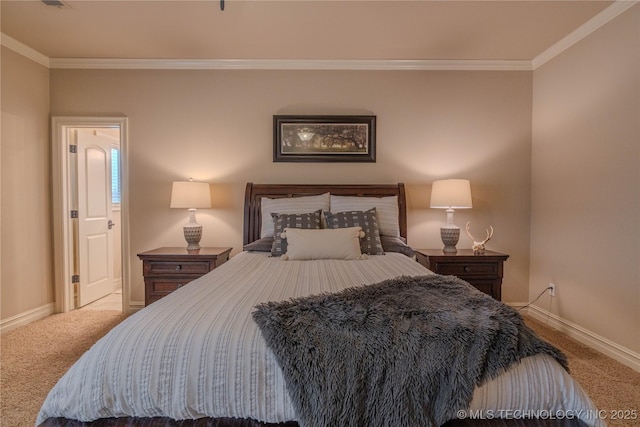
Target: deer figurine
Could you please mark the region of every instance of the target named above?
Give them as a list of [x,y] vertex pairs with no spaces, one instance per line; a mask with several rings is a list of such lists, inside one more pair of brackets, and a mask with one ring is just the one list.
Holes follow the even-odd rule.
[[474,255],[480,255],[485,253],[485,244],[492,238],[494,231],[493,227],[490,225],[490,232],[487,228],[487,235],[486,239],[482,241],[478,241],[471,235],[470,230],[470,222],[466,222],[466,231],[469,236],[473,241],[473,247],[472,247]]

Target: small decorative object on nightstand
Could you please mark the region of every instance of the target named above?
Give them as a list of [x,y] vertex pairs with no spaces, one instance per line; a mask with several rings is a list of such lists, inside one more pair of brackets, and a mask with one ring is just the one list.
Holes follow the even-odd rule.
[[203,247],[195,254],[182,247],[164,247],[137,254],[143,262],[143,273],[145,284],[145,306],[167,295],[191,281],[209,272],[227,261],[232,248],[228,247]]
[[446,209],[447,217],[447,223],[441,227],[441,238],[444,245],[444,253],[457,253],[456,244],[458,243],[460,232],[460,228],[453,223],[453,217],[454,209],[465,208],[472,208],[472,202],[470,186],[470,182],[465,179],[448,179],[433,182],[430,203],[430,208],[441,208]]
[[472,250],[474,255],[481,255],[485,253],[485,245],[492,237],[494,233],[494,230],[492,226],[490,226],[490,230],[486,229],[487,235],[484,241],[478,241],[471,235],[470,230],[470,220],[466,224],[466,231],[469,236],[473,242]]
[[474,255],[472,250],[468,249],[459,249],[456,254],[446,253],[438,249],[415,249],[416,259],[419,263],[435,273],[445,275],[453,275],[468,282],[481,291],[491,296],[497,300],[501,300],[501,289],[503,274],[503,263],[510,256],[502,253],[485,250],[484,254],[478,255]]

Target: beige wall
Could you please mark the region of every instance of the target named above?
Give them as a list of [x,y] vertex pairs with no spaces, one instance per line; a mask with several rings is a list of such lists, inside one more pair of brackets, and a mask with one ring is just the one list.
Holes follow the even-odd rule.
[[51,213],[51,202],[49,130],[49,70],[42,66],[2,46],[1,71],[1,189],[0,260],[1,318],[5,319],[49,304],[54,300]]
[[640,44],[640,7],[636,6],[534,72],[532,175],[532,204],[530,296],[535,296],[550,282],[557,284],[557,296],[552,302],[546,297],[536,305],[570,322],[636,352],[640,352]]
[[[2,52],[2,265],[2,320],[53,302],[48,111],[55,115],[127,115],[129,126],[132,301],[143,301],[141,266],[135,254],[158,246],[184,245],[181,228],[188,213],[168,208],[171,181],[190,177],[215,183],[216,207],[198,212],[205,229],[203,245],[231,245],[240,251],[244,182],[365,183],[405,181],[409,193],[409,243],[416,247],[440,247],[438,230],[445,213],[427,208],[432,180],[459,176],[472,180],[474,209],[455,213],[459,226],[470,220],[478,231],[491,224],[497,231],[488,248],[511,254],[505,266],[504,301],[520,303],[536,296],[550,281],[558,284],[557,298],[540,300],[536,305],[581,329],[636,352],[640,351],[640,51],[640,9],[638,5],[534,72],[408,72],[234,71],[48,70],[3,47]],[[375,114],[378,118],[378,161],[374,164],[285,164],[272,162],[272,114]],[[462,236],[459,247],[470,246],[469,238]]]
[[[509,253],[503,295],[504,301],[525,301],[528,296],[531,98],[531,72],[401,72],[261,71],[72,70],[51,69],[51,110],[53,115],[126,115],[129,119],[129,152],[132,301],[143,300],[142,265],[134,254],[160,246],[184,246],[181,227],[187,219],[187,211],[169,209],[171,181],[191,178],[215,183],[215,209],[198,211],[198,219],[204,226],[203,245],[233,245],[235,253],[241,249],[244,186],[247,181],[266,183],[289,182],[312,183],[384,183],[401,181],[407,183],[409,203],[409,242],[416,247],[440,247],[439,230],[446,213],[428,208],[431,181],[441,178],[460,177],[471,179],[475,208],[455,214],[460,226],[470,219],[479,232],[490,224],[497,230],[489,248]],[[289,164],[272,162],[272,116],[276,114],[373,114],[377,116],[377,162],[373,164]],[[471,241],[463,235],[459,247],[468,247]]]

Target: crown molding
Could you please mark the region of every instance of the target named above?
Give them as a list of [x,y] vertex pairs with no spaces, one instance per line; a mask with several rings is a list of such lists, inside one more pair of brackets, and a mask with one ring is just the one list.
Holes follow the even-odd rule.
[[592,18],[537,56],[531,61],[533,71],[554,58],[572,46],[585,38],[630,8],[639,3],[639,0],[617,0],[597,15]]
[[324,60],[308,59],[304,60],[286,59],[205,59],[198,60],[178,59],[107,59],[85,58],[50,58],[3,33],[0,33],[0,44],[48,68],[69,69],[142,69],[193,70],[349,70],[372,71],[439,71],[531,71],[535,70],[594,32],[624,12],[640,2],[640,0],[616,0],[613,4],[537,56],[532,60],[348,60],[330,59]]
[[163,59],[93,59],[71,58],[51,58],[51,68],[70,69],[167,69],[174,70],[179,69],[202,70],[372,70],[376,71],[413,70],[510,71],[532,71],[531,61],[485,60],[346,60],[329,59],[325,60],[267,59],[221,59],[199,60]]
[[50,59],[46,56],[37,51],[5,34],[6,33],[0,33],[0,44],[18,53],[27,58],[48,68],[50,67]]

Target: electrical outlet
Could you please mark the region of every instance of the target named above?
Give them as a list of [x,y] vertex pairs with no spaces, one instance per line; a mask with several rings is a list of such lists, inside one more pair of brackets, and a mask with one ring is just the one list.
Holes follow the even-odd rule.
[[556,293],[556,285],[553,283],[549,283],[548,286],[549,294],[551,297],[555,297]]

